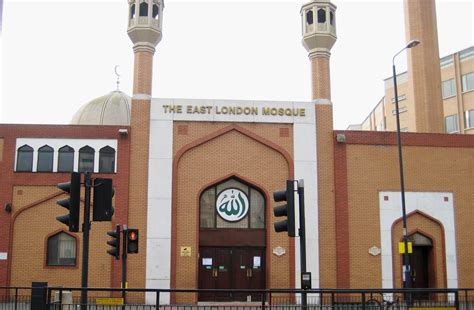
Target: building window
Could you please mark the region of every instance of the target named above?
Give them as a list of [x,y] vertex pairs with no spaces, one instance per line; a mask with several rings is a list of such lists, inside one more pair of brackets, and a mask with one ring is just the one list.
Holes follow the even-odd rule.
[[33,157],[33,148],[27,145],[23,145],[25,146],[20,147],[17,152],[17,162],[16,171],[30,172],[32,171]]
[[93,172],[94,170],[94,153],[95,153],[94,149],[88,146],[85,146],[79,150],[79,172]]
[[462,88],[463,92],[468,92],[466,91],[474,90],[474,72],[472,72],[462,76]]
[[308,10],[306,13],[306,22],[308,25],[312,25],[313,23],[313,12],[312,10]]
[[135,4],[132,4],[130,7],[130,19],[133,19],[135,16]]
[[[407,112],[407,107],[399,107],[399,114],[406,112]],[[392,115],[396,115],[397,114],[397,110],[395,109],[393,110],[392,111]]]
[[455,80],[454,79],[450,79],[442,82],[442,91],[443,99],[450,97],[457,95],[456,94]]
[[[405,100],[407,99],[405,98],[407,98],[405,94],[400,95],[398,96],[398,100],[399,102]],[[392,98],[391,100],[394,105],[395,102],[395,98]]]
[[141,4],[140,2],[139,11],[139,16],[148,16],[148,3],[146,2],[142,2]]
[[447,133],[451,133],[458,132],[458,116],[456,115],[452,115],[445,117],[445,128]]
[[71,147],[66,145],[66,146],[60,148],[58,154],[58,172],[72,172],[74,167],[74,149]]
[[[230,228],[251,229],[261,229],[265,227],[265,198],[258,190],[253,188],[248,185],[243,183],[233,178],[213,186],[207,189],[201,194],[200,201],[200,229]],[[246,196],[246,203],[248,203],[247,214],[237,221],[231,221],[218,214],[216,206],[222,193],[233,190]],[[236,196],[233,202],[231,197],[222,203],[223,208],[231,208],[232,211],[236,211],[243,204],[238,205]]]
[[115,171],[115,151],[112,147],[108,146],[106,146],[99,150],[99,173],[114,173]]
[[76,238],[64,232],[61,232],[48,238],[47,245],[47,266],[76,266]]
[[54,152],[53,148],[47,145],[46,145],[38,149],[38,154],[37,171],[40,172],[52,172],[53,168],[53,158]]
[[334,25],[334,13],[331,9],[330,14],[330,25]]
[[318,23],[325,23],[326,21],[326,11],[324,9],[320,9],[317,11],[318,19]]
[[159,15],[159,8],[157,4],[153,4],[152,11],[152,16],[154,19],[158,19],[159,18],[158,13]]
[[474,128],[474,110],[468,110],[470,111],[465,111],[465,124],[466,128]]

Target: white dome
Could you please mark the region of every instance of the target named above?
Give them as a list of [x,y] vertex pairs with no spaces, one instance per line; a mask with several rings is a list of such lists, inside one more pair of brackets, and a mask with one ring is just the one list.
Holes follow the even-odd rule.
[[104,96],[99,97],[82,106],[75,114],[71,120],[71,124],[76,125],[130,125],[130,112],[131,98],[123,92],[116,90]]

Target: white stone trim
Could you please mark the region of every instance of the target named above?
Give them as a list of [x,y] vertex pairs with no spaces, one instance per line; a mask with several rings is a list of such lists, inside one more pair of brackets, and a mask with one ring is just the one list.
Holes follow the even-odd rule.
[[[173,122],[170,120],[154,120],[152,119],[150,123],[148,196],[147,217],[147,229],[146,278],[146,288],[154,288],[169,289],[171,277],[171,233],[172,211],[172,192],[173,140]],[[146,293],[146,304],[155,304],[156,293]],[[169,293],[160,293],[160,301],[164,303],[169,303]],[[155,113],[156,105],[151,105],[151,115]]]
[[[147,216],[147,231],[146,288],[169,288],[171,276],[171,239],[172,203],[173,127],[173,121],[233,122],[272,123],[294,123],[294,157],[295,179],[304,179],[305,185],[307,260],[307,270],[312,272],[312,282],[313,288],[319,288],[319,236],[317,190],[317,174],[315,106],[314,102],[284,102],[262,101],[222,100],[190,99],[152,99],[151,104],[149,175],[148,205]],[[260,112],[263,107],[293,109],[305,108],[305,116],[296,116],[242,115],[218,114],[212,111],[216,107],[226,106],[257,108]],[[186,105],[197,106],[211,106],[210,113],[199,114],[185,113]],[[182,105],[182,113],[165,113],[162,105]],[[296,284],[300,286],[299,259],[299,243],[296,238]],[[155,293],[149,293],[146,298],[147,303],[155,303]],[[160,296],[165,304],[170,296]]]
[[79,149],[85,146],[89,146],[93,148],[95,152],[94,157],[94,173],[98,173],[99,169],[99,153],[100,149],[106,146],[112,147],[115,151],[115,165],[114,172],[117,172],[118,143],[116,139],[70,139],[64,138],[60,139],[50,138],[17,138],[16,141],[15,154],[14,171],[16,171],[18,155],[18,148],[24,145],[28,145],[33,148],[33,161],[32,172],[37,172],[38,151],[42,146],[47,145],[54,149],[53,158],[53,173],[57,172],[58,160],[58,153],[60,148],[67,145],[74,149],[74,171],[78,172],[79,162]]
[[[315,112],[315,105],[310,103],[306,105],[309,111],[308,112],[312,117],[307,119],[308,123],[294,123],[293,128],[294,168],[294,176],[296,180],[303,179],[305,191],[305,219],[306,241],[306,257],[307,271],[312,273],[312,288],[315,289],[319,288],[320,279],[319,272],[319,217],[318,204],[317,161],[316,129]],[[295,240],[295,286],[299,289],[301,285],[300,252],[300,245],[299,236]],[[299,229],[299,208],[295,206],[296,210],[295,216],[297,224],[295,229]],[[299,198],[296,194],[295,199]],[[300,205],[297,202],[296,206]]]
[[152,99],[151,95],[142,93],[138,93],[140,94],[135,94],[132,96],[132,100],[150,100]]
[[[447,282],[447,288],[458,288],[457,262],[454,214],[453,194],[446,192],[405,192],[407,214],[412,212],[418,210],[430,216],[439,221],[443,225],[445,236],[445,255]],[[379,192],[380,221],[382,272],[382,287],[389,289],[393,288],[393,284],[392,239],[392,226],[394,222],[400,218],[402,214],[401,207],[401,196],[400,192]],[[448,201],[443,201],[446,196]],[[389,198],[385,201],[384,196]],[[409,232],[411,227],[408,227]]]

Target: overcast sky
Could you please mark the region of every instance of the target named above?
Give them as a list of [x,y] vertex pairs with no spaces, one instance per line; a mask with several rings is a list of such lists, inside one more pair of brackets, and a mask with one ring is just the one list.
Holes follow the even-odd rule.
[[[164,98],[186,98],[307,101],[311,100],[310,69],[307,53],[301,44],[300,8],[305,1],[231,1],[165,0],[163,38],[156,51],[154,60],[153,97]],[[2,75],[0,119],[2,123],[67,124],[82,104],[116,89],[115,65],[119,65],[120,89],[130,95],[132,87],[133,59],[132,45],[126,33],[127,21],[127,0],[80,1],[76,0],[36,1],[4,0],[2,33],[1,66]],[[361,123],[384,94],[383,79],[391,76],[391,57],[405,45],[405,35],[402,0],[378,1],[333,0],[337,6],[336,17],[338,39],[332,50],[331,63],[332,96],[335,129],[345,129],[350,124]],[[473,0],[437,0],[438,29],[441,57],[473,45]],[[406,57],[403,53],[397,59],[397,71],[406,71]]]

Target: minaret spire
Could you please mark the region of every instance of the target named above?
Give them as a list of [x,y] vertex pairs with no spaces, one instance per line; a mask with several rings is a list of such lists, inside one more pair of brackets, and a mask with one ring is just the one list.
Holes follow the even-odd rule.
[[335,16],[336,6],[327,0],[313,0],[302,7],[301,12],[303,27],[303,45],[309,53],[309,57],[311,61],[312,73],[312,95],[313,99],[331,99],[330,78],[330,51],[337,39],[336,32],[336,21]]

